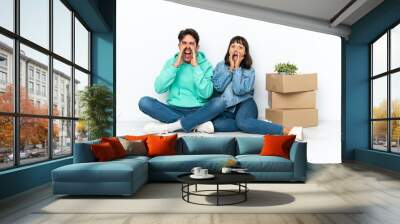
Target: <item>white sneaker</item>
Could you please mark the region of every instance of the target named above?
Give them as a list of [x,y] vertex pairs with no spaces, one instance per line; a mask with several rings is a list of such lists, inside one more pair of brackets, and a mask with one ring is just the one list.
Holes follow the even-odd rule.
[[288,135],[296,135],[296,140],[299,141],[303,141],[304,139],[303,132],[303,128],[301,127],[294,127],[289,131]]
[[210,133],[214,133],[214,127],[212,122],[210,121],[203,123],[197,126],[195,129],[196,132]]
[[167,128],[167,124],[163,123],[149,122],[151,123],[147,123],[143,128],[143,131],[148,134],[164,134],[169,133],[169,132]]

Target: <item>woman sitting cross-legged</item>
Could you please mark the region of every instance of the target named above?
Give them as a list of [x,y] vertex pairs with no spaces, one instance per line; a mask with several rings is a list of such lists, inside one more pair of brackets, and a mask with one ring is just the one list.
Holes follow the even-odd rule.
[[212,120],[215,131],[220,132],[240,131],[257,134],[295,134],[298,140],[303,140],[302,127],[297,127],[290,128],[277,124],[271,123],[270,121],[258,120],[258,112],[256,104],[253,98],[255,74],[252,64],[252,59],[249,52],[249,45],[246,39],[240,36],[234,36],[231,40],[224,60],[216,66],[212,80],[215,90],[222,94],[218,97],[223,100],[225,107],[224,112]]

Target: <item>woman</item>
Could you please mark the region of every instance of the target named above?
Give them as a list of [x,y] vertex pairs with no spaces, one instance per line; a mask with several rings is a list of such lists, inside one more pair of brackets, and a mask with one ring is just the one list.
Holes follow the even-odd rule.
[[257,119],[258,115],[257,107],[253,97],[254,88],[255,72],[252,66],[252,59],[249,50],[249,46],[247,41],[244,37],[236,36],[230,40],[229,46],[224,61],[218,63],[215,69],[214,74],[212,79],[215,90],[222,94],[220,95],[225,105],[225,111],[213,120],[214,130],[222,132],[233,131],[241,131],[249,133],[262,134],[295,134],[299,140],[302,140],[302,128],[298,127],[290,128],[269,122]]

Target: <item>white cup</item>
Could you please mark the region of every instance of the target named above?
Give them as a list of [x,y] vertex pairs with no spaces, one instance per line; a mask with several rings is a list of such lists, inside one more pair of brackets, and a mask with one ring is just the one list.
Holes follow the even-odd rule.
[[222,168],[221,172],[224,173],[229,173],[233,170],[231,168],[227,167],[222,167]]
[[201,169],[200,172],[200,176],[207,176],[208,174],[208,169]]
[[202,167],[196,167],[192,168],[191,172],[195,175],[199,176],[200,175],[201,175],[200,171],[202,170]]

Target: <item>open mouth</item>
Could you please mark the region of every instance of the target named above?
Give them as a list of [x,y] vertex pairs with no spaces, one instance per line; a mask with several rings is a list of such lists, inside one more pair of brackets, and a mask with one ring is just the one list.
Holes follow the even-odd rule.
[[188,49],[184,51],[184,55],[185,59],[190,59],[190,58],[192,55],[192,51],[189,49]]
[[234,52],[236,53],[234,53],[232,58],[234,59],[232,60],[237,60],[238,58],[238,53]]

